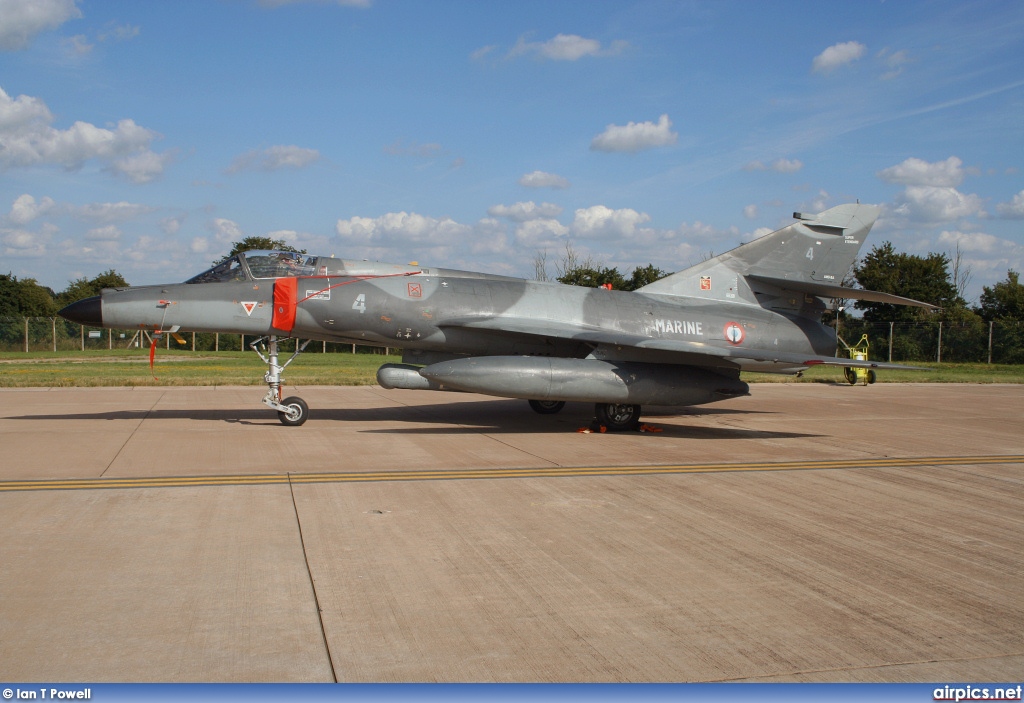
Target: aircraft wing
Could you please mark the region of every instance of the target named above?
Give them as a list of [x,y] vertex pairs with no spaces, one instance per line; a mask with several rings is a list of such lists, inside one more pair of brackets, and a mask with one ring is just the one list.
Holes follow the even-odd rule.
[[877,369],[922,370],[924,368],[867,360],[857,360],[753,348],[716,346],[701,342],[652,338],[588,325],[563,323],[555,321],[513,317],[450,318],[439,323],[439,327],[459,328],[513,336],[542,337],[571,340],[593,344],[666,352],[678,355],[679,364],[702,366],[722,366],[741,367],[744,361],[776,363],[786,367],[820,365]]

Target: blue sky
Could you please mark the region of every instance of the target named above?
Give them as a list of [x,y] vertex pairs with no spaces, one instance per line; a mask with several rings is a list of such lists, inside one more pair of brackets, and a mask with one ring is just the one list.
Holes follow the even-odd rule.
[[134,285],[181,280],[203,269],[245,235],[272,235],[313,253],[532,276],[537,252],[546,252],[550,274],[569,243],[578,254],[627,272],[646,263],[676,271],[790,222],[792,211],[816,211],[855,199],[884,206],[869,245],[889,240],[908,253],[961,251],[972,272],[969,298],[1024,265],[1024,3],[1008,2],[600,2],[455,2],[252,0],[149,2],[102,0],[0,0],[0,268],[62,291],[70,280],[115,268]]

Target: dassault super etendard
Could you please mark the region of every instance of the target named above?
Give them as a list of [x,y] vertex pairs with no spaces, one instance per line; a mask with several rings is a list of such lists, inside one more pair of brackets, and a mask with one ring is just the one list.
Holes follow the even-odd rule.
[[836,332],[819,321],[831,297],[923,306],[927,304],[883,293],[840,287],[880,210],[872,205],[844,204],[814,215],[794,213],[794,224],[632,292],[586,288],[455,270],[338,259],[277,251],[249,251],[230,258],[183,283],[110,289],[65,307],[61,316],[88,326],[167,332],[192,331],[262,335],[251,345],[269,367],[264,379],[270,388],[263,400],[286,425],[301,425],[309,415],[303,399],[283,396],[281,372],[305,346],[282,364],[277,349],[284,337],[402,348],[404,364],[383,364],[376,377],[383,388],[461,391],[528,400],[536,413],[557,413],[567,401],[595,402],[597,421],[613,430],[636,427],[643,405],[696,405],[748,394],[740,370],[793,374],[817,364],[879,368],[893,365],[835,358]]

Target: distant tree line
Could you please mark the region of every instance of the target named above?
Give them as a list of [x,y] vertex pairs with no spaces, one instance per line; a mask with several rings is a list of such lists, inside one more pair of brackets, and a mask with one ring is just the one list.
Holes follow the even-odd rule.
[[[964,264],[959,248],[952,258],[939,252],[921,256],[897,252],[889,241],[875,247],[851,270],[852,279],[863,289],[876,290],[932,304],[939,308],[933,309],[857,301],[853,307],[864,312],[859,318],[848,315],[841,304],[837,306],[837,320],[846,339],[855,342],[859,334],[868,333],[877,338],[889,326],[894,330],[898,326],[905,332],[893,341],[893,360],[929,359],[926,349],[937,349],[939,340],[932,337],[942,333],[943,360],[952,361],[975,361],[984,357],[984,344],[989,323],[1018,323],[1000,325],[1000,358],[1005,363],[1024,363],[1024,306],[1024,287],[1019,280],[1019,272],[1009,269],[1005,279],[983,289],[978,305],[970,306],[963,296],[972,271]],[[876,345],[872,358],[883,357]]]
[[[53,317],[61,308],[75,301],[100,294],[103,288],[130,287],[124,277],[112,268],[90,279],[84,277],[71,281],[66,289],[58,293],[48,287],[42,286],[33,278],[19,279],[11,273],[0,275],[0,318]],[[270,250],[274,249],[305,254],[306,250],[299,250],[289,245],[283,240],[250,235],[239,242],[233,242],[229,253],[213,262],[213,266],[240,252],[252,250]]]
[[[1008,269],[1006,279],[984,286],[977,305],[968,304],[963,295],[972,273],[962,260],[959,249],[953,256],[934,252],[923,256],[897,252],[889,241],[876,246],[853,266],[842,284],[880,291],[937,305],[938,310],[858,301],[849,306],[843,299],[834,301],[833,309],[827,312],[823,321],[837,327],[843,337],[854,344],[866,332],[872,339],[872,358],[887,358],[889,351],[886,338],[899,331],[892,341],[892,360],[921,360],[935,357],[934,349],[941,347],[937,335],[942,334],[943,360],[984,361],[991,323],[999,323],[999,338],[993,342],[1003,363],[1024,363],[1024,286],[1017,271]],[[103,288],[126,287],[130,284],[112,268],[92,278],[83,277],[69,282],[68,287],[58,293],[30,278],[19,279],[11,273],[0,275],[0,319],[53,318],[59,309],[75,301],[99,294]],[[588,287],[608,285],[617,290],[633,291],[670,274],[650,264],[636,267],[628,276],[590,256],[582,257],[570,245],[555,266],[557,282]],[[282,240],[260,237],[249,237],[233,244],[230,254],[255,249],[279,249],[299,252]],[[535,257],[535,279],[549,280],[545,253]]]
[[[992,348],[1001,363],[1024,363],[1024,287],[1016,270],[1008,270],[1006,279],[984,288],[977,306],[972,306],[964,299],[964,292],[972,276],[958,248],[953,256],[932,252],[924,256],[897,252],[889,241],[875,247],[850,269],[843,282],[844,286],[879,291],[932,304],[939,309],[892,305],[858,300],[851,307],[863,314],[854,316],[846,300],[835,300],[832,309],[825,314],[823,322],[835,326],[843,338],[854,344],[866,333],[872,342],[871,359],[888,359],[891,337],[893,361],[935,359],[941,346],[943,361],[984,361]],[[590,257],[581,258],[569,244],[556,266],[557,282],[594,288],[607,284],[618,290],[634,290],[670,274],[651,265],[636,268],[628,279],[615,268],[608,267]],[[546,254],[535,256],[535,279],[547,280]],[[999,336],[989,343],[990,323],[999,323]]]
[[[991,286],[984,286],[979,305],[971,307],[962,296],[971,275],[969,268],[964,265],[958,249],[953,259],[942,253],[930,253],[926,256],[913,255],[896,251],[889,241],[875,247],[852,268],[843,282],[843,286],[884,292],[936,305],[939,310],[862,301],[856,301],[853,308],[863,311],[863,319],[869,322],[955,322],[1024,321],[1024,284],[1020,284],[1018,271],[1008,270],[1006,279]],[[610,268],[590,257],[582,258],[569,244],[556,267],[557,276],[553,279],[566,284],[587,287],[599,287],[610,283],[613,289],[631,291],[670,275],[652,264],[636,267],[628,279],[615,268]],[[535,258],[535,279],[548,281],[546,253],[538,253]],[[846,312],[845,301],[840,300],[835,307],[844,320],[853,317]],[[827,320],[834,320],[837,312],[830,312]]]
[[[628,279],[615,267],[609,267],[589,256],[583,259],[569,242],[560,260],[555,263],[556,275],[555,280],[564,284],[585,287],[610,287],[616,290],[634,291],[667,276],[671,273],[662,270],[651,264],[636,267]],[[534,258],[535,280],[550,281],[547,269],[547,252],[538,252]]]

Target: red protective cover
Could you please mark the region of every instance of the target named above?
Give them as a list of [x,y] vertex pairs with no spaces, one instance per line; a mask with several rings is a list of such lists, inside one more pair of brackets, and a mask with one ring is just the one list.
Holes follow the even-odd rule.
[[297,299],[297,290],[298,278],[277,278],[274,284],[274,306],[272,320],[272,327],[281,331],[292,332],[295,322]]

